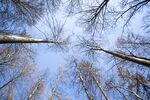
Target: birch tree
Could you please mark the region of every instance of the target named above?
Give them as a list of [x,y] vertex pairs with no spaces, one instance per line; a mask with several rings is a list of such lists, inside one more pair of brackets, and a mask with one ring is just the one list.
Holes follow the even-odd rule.
[[83,50],[91,52],[94,51],[101,51],[107,54],[111,55],[115,57],[117,57],[124,60],[136,63],[142,65],[143,65],[149,68],[150,66],[150,59],[142,57],[140,57],[133,55],[135,56],[131,55],[128,55],[118,51],[114,51],[103,49],[102,46],[101,48],[99,44],[95,42],[90,42],[92,41],[88,40],[83,39],[79,45],[81,49],[84,48],[86,48]]
[[[48,100],[56,100],[54,99],[61,100],[69,100],[72,98],[67,94],[68,86],[68,76],[67,78],[68,74],[68,70],[67,70],[62,67],[58,67],[56,72],[56,76],[55,74],[56,78],[52,81],[52,85],[51,83],[50,88],[48,92],[49,92]],[[66,90],[63,89],[64,87],[65,89]]]
[[73,81],[75,84],[75,85],[79,86],[77,85],[81,86],[86,95],[89,100],[94,100],[92,99],[96,100],[100,98],[103,98],[104,96],[104,99],[109,100],[109,99],[103,88],[103,87],[100,81],[100,75],[99,77],[100,71],[98,68],[94,68],[92,64],[93,63],[91,63],[88,61],[84,61],[84,60],[80,62],[76,59],[77,60],[73,60],[75,61],[71,63],[74,63],[74,67],[72,66],[74,68]]
[[118,94],[122,95],[122,98],[127,100],[129,99],[133,99],[137,100],[139,99],[144,100],[148,100],[149,96],[149,84],[148,86],[149,80],[149,76],[148,78],[145,74],[144,76],[141,72],[133,71],[131,71],[122,67],[118,67],[117,69],[118,79],[119,77],[118,81],[114,81],[117,79],[112,80],[110,79],[107,84],[108,91],[115,91],[117,95]]

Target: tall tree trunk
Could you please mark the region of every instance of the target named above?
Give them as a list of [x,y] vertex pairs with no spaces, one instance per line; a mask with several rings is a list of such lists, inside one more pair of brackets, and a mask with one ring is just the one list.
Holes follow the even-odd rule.
[[0,90],[3,89],[3,88],[16,80],[16,78],[14,78],[10,80],[4,84],[0,87]]
[[104,96],[106,100],[109,100],[108,96],[106,94],[103,89],[101,85],[95,76],[93,76],[94,79],[99,89],[102,93]]
[[150,59],[140,57],[129,55],[124,54],[119,52],[114,51],[106,50],[102,48],[95,48],[92,50],[97,50],[102,51],[106,53],[110,54],[116,57],[129,61],[142,65],[147,66],[149,69],[150,67]]
[[81,82],[86,94],[89,100],[93,100],[93,98],[90,94],[84,80],[82,74],[78,68],[77,71],[77,72],[79,76]]
[[53,100],[53,98],[55,90],[56,89],[52,88],[50,95],[48,99],[49,100]]
[[0,91],[2,89],[11,83],[17,80],[17,78],[21,77],[21,74],[20,74],[16,76],[11,79],[7,82],[1,86],[0,87]]
[[40,81],[38,81],[35,86],[31,92],[28,97],[28,100],[32,100],[33,97],[36,93],[37,92],[40,85]]
[[58,79],[56,79],[50,93],[48,100],[53,100],[53,97],[55,94],[56,89],[58,85]]
[[44,39],[40,39],[28,37],[23,36],[9,35],[0,35],[0,44],[4,44],[13,43],[59,43],[57,42],[52,40]]

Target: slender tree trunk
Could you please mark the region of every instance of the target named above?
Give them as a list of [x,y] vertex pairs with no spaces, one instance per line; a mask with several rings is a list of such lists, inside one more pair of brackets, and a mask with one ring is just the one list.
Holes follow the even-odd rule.
[[54,85],[51,90],[48,100],[53,100],[53,97],[55,93],[55,91],[58,85],[58,79],[56,79],[54,83]]
[[0,44],[4,44],[13,43],[58,43],[56,41],[45,39],[40,39],[28,37],[23,36],[9,35],[0,35]]
[[35,95],[36,91],[38,91],[38,88],[40,84],[40,82],[39,80],[31,92],[28,97],[28,100],[31,100],[34,95]]
[[15,77],[14,77],[4,84],[0,87],[0,90],[7,86],[8,85],[16,80],[18,80],[16,79],[20,77],[20,75],[19,75]]
[[99,89],[102,93],[104,96],[106,100],[109,100],[108,96],[107,96],[102,87],[98,80],[97,80],[95,76],[93,76],[94,79]]
[[15,80],[17,78],[13,79],[12,79],[7,82],[8,83],[3,84],[0,88],[0,91],[2,89],[9,84]]
[[54,93],[55,89],[53,88],[51,91],[50,95],[48,99],[51,100],[53,100]]
[[128,55],[118,52],[107,50],[100,48],[95,48],[92,50],[97,50],[102,51],[106,53],[110,54],[116,57],[129,61],[142,65],[147,66],[149,69],[150,67],[150,59],[140,57],[129,55]]
[[81,82],[86,94],[89,100],[93,100],[93,98],[90,94],[84,80],[82,74],[78,68],[77,71],[77,72],[79,76]]
[[113,87],[123,96],[123,100],[126,99],[124,100],[128,100],[125,94],[122,92],[116,87]]
[[135,96],[140,100],[145,100],[137,94],[135,94],[137,93],[129,89],[122,88],[121,86],[117,86],[113,83],[111,81],[111,85],[115,88],[119,88],[123,90],[127,91],[131,93]]

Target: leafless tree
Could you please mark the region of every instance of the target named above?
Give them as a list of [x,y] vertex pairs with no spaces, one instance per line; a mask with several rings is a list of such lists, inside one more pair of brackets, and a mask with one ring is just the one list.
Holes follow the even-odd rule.
[[119,37],[116,43],[117,47],[121,50],[132,55],[135,55],[144,56],[148,58],[149,58],[148,52],[149,54],[150,50],[150,42],[149,37],[142,36],[138,34],[138,35],[131,33],[130,32],[127,36],[123,36],[123,35]]
[[147,58],[143,57],[139,57],[135,55],[128,55],[122,52],[118,51],[116,51],[106,50],[101,47],[100,46],[96,41],[94,42],[89,41],[91,40],[85,40],[84,37],[81,41],[81,43],[79,43],[80,48],[84,49],[86,51],[90,52],[97,51],[101,51],[107,54],[109,54],[115,57],[117,57],[124,60],[136,63],[142,65],[147,66],[145,67],[149,67],[150,65],[150,60]]
[[68,71],[66,70],[62,67],[58,67],[56,75],[56,79],[54,79],[53,83],[52,83],[49,95],[48,99],[51,100],[57,99],[60,100],[66,100],[68,96],[65,95],[66,91],[65,91],[62,89],[61,88],[66,85],[68,85],[67,82],[69,82],[65,79],[67,79]]
[[[20,83],[20,85],[27,82],[28,82],[28,80],[30,76],[33,71],[32,67],[28,65],[29,66],[25,66],[25,64],[22,66],[20,66],[15,68],[7,69],[7,72],[6,69],[4,73],[4,70],[1,75],[1,78],[3,78],[0,88],[0,94],[4,95],[3,96],[7,95],[7,91],[10,95],[15,93],[12,92],[14,91],[20,91],[18,89],[18,88],[21,89],[19,86]],[[24,91],[21,92],[24,93],[25,93],[25,89]],[[18,92],[18,96],[19,96],[19,92]],[[3,75],[4,75],[6,76],[4,77]],[[9,75],[8,73],[9,71]],[[12,98],[14,98],[13,96]],[[20,67],[22,68],[19,68]],[[25,82],[22,82],[23,81]]]
[[[93,67],[92,63],[91,63],[88,61],[84,61],[84,60],[80,62],[79,61],[74,59],[72,63],[74,63],[74,75],[73,73],[74,77],[73,79],[74,84],[81,86],[86,94],[89,100],[93,99],[96,100],[94,99],[99,99],[101,94],[103,95],[106,100],[108,100],[108,97],[106,93],[105,93],[100,81],[100,75],[99,77],[100,72],[99,74],[100,70],[97,68]],[[97,91],[98,90],[100,91]]]
[[27,97],[28,95],[27,100],[35,100],[36,98],[36,96],[40,95],[44,90],[43,91],[44,87],[44,81],[45,77],[44,73],[41,77],[40,75],[40,78],[35,81],[35,84],[34,82],[31,88],[30,86],[30,92],[29,90]]
[[8,44],[15,43],[48,43],[57,44],[61,44],[65,41],[62,41],[62,42],[58,40],[56,40],[48,39],[50,40],[46,39],[39,39],[25,36],[21,36],[11,35],[1,35],[0,38],[0,44],[6,44],[10,43]]
[[128,71],[130,70],[120,67],[119,68],[118,66],[117,71],[119,77],[118,82],[113,81],[109,81],[107,84],[107,85],[109,88],[109,90],[116,89],[114,90],[119,91],[118,94],[119,92],[122,96],[122,97],[126,99],[133,98],[136,100],[140,99],[144,100],[148,100],[149,96],[149,84],[148,86],[149,81],[149,77],[145,76],[144,74],[133,71]]
[[130,0],[122,0],[121,3],[121,7],[123,10],[122,11],[118,11],[118,17],[115,19],[117,20],[121,18],[124,18],[122,17],[126,15],[127,12],[128,16],[126,18],[124,17],[126,20],[125,24],[123,25],[126,26],[127,26],[130,21],[134,15],[142,9],[147,6],[149,6],[149,4],[150,0],[137,0],[139,1],[134,0],[128,1]]

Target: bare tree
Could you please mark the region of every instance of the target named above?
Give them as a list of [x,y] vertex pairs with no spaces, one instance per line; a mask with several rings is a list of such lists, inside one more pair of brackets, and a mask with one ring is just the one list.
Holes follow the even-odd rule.
[[53,82],[51,86],[50,85],[51,88],[49,92],[50,92],[48,98],[50,100],[58,99],[59,100],[66,100],[67,99],[67,95],[66,97],[65,93],[68,93],[61,88],[65,86],[65,85],[69,85],[67,83],[67,79],[68,71],[66,70],[62,67],[58,67],[56,75],[56,77]]
[[17,72],[17,74],[12,77],[9,81],[0,86],[0,90],[4,88],[10,84],[14,82],[18,79],[24,76],[29,73],[30,69],[25,68],[27,69],[23,68],[21,72]]
[[121,7],[123,10],[122,11],[118,11],[118,18],[117,16],[116,21],[124,16],[125,16],[126,13],[128,13],[128,16],[124,19],[126,19],[126,21],[124,25],[125,26],[127,26],[130,21],[134,15],[138,12],[143,8],[146,6],[150,6],[149,5],[150,0],[138,0],[140,1],[132,0],[130,1],[126,0],[122,0],[121,3]]
[[[120,48],[116,50],[108,49],[103,48],[95,38],[97,39],[99,34],[103,33],[103,29],[111,28],[109,27],[114,25],[114,24],[119,27],[121,18],[121,24],[123,21],[124,26],[122,27],[128,26],[130,22],[136,14],[143,10],[142,14],[140,15],[144,17],[144,28],[143,32],[146,30],[147,33],[149,33],[150,22],[149,13],[145,12],[149,5],[150,0],[122,0],[118,1],[104,0],[69,0],[65,1],[57,0],[1,0],[0,3],[0,69],[0,78],[2,79],[0,82],[0,96],[7,95],[7,98],[13,99],[13,91],[6,94],[5,90],[14,90],[16,89],[16,93],[18,93],[17,86],[22,78],[25,82],[25,78],[30,78],[30,71],[33,71],[33,67],[29,64],[33,62],[30,57],[34,57],[31,54],[32,50],[30,47],[32,43],[45,43],[49,45],[53,44],[60,47],[68,42],[68,38],[64,40],[63,29],[69,16],[70,15],[77,14],[81,26],[83,23],[83,31],[85,28],[89,32],[94,32],[98,34],[94,34],[85,35],[85,38],[81,39],[81,41],[78,46],[79,46],[81,50],[88,52],[88,54],[93,54],[101,52],[108,54],[113,57],[111,61],[125,62],[121,64],[116,64],[117,68],[114,73],[118,74],[114,77],[116,81],[123,80],[123,85],[113,81],[108,82],[108,87],[113,89],[118,92],[122,95],[123,99],[150,99],[149,89],[150,91],[149,82],[149,78],[146,70],[142,70],[136,69],[139,67],[133,67],[134,66],[145,66],[148,70],[150,67],[149,50],[150,44],[149,37],[146,38],[146,35],[138,36],[134,34],[130,34],[126,36],[122,36],[118,39],[117,44]],[[89,61],[83,60],[81,61],[73,60],[70,65],[72,69],[73,74],[69,76],[74,78],[73,83],[80,87],[75,87],[80,89],[86,93],[85,94],[89,100],[94,100],[101,96],[103,100],[103,96],[106,100],[110,99],[108,97],[109,93],[106,94],[104,83],[101,79],[101,71],[91,63],[93,61]],[[29,90],[27,94],[25,99],[31,100],[32,99],[36,99],[39,93],[41,93],[44,84],[43,79],[41,75],[33,84],[28,87],[25,91]],[[64,99],[62,91],[61,92],[59,88],[60,84],[63,80],[63,76],[60,70],[53,83],[50,92],[49,99],[51,100],[56,98],[59,99]],[[34,38],[34,33],[26,33],[31,26],[36,27],[46,38]],[[60,12],[64,10],[67,14],[63,24],[56,20],[57,19],[55,14],[58,10],[61,6]],[[34,25],[40,21],[45,24],[49,29],[49,36],[39,28]],[[125,70],[122,66],[127,67],[129,62],[133,64],[132,70],[131,67]],[[113,3],[117,3],[120,7],[113,6]],[[24,60],[27,62],[24,62],[23,58],[27,58]],[[142,15],[144,11],[145,15]],[[108,32],[112,32],[109,29]],[[143,75],[142,71],[145,71]]]
[[111,55],[115,57],[117,57],[121,59],[123,59],[127,61],[133,62],[138,64],[143,65],[147,67],[150,67],[150,59],[142,57],[140,57],[133,55],[128,55],[124,53],[118,51],[114,51],[103,49],[102,46],[101,48],[99,44],[95,42],[91,42],[90,40],[86,40],[85,39],[81,40],[81,43],[79,44],[80,48],[84,49],[85,47],[85,51],[90,51],[88,52],[97,51],[101,51]]
[[[84,61],[84,60],[80,62],[77,60],[75,60],[71,63],[74,63],[74,77],[73,79],[76,86],[77,84],[82,86],[89,100],[93,99],[95,100],[100,98],[101,94],[103,95],[106,100],[108,100],[108,97],[103,88],[101,83],[100,82],[100,70],[97,68],[93,67],[92,63],[91,63],[88,61]],[[98,90],[100,91],[97,91]]]
[[44,91],[44,89],[45,81],[47,77],[46,78],[47,72],[46,70],[45,72],[38,76],[36,76],[37,78],[34,83],[33,81],[32,84],[30,88],[29,89],[27,96],[27,100],[34,100],[38,97],[37,96],[41,95]]
[[144,56],[148,58],[149,58],[149,55],[148,55],[150,51],[150,41],[149,37],[142,36],[138,34],[137,35],[132,33],[130,33],[126,36],[123,36],[123,35],[120,37],[118,39],[116,43],[117,47],[121,50],[132,55],[135,55]]
[[[25,64],[29,66],[22,65],[20,69],[19,67],[21,66],[12,69],[13,68],[9,69],[11,70],[7,69],[9,71],[4,70],[6,71],[3,71],[4,75],[6,75],[5,78],[1,73],[1,78],[4,77],[3,81],[3,83],[1,83],[0,88],[0,94],[5,95],[3,96],[7,95],[7,91],[10,95],[15,93],[13,93],[13,91],[20,91],[18,90],[18,86],[20,90],[21,89],[18,85],[18,84],[22,85],[21,84],[28,82],[28,79],[33,71],[32,67],[27,64],[27,63]],[[24,93],[25,93],[25,89],[24,91],[21,92]],[[19,96],[19,92],[18,93],[17,95]],[[7,73],[8,71],[9,73],[9,74]],[[21,81],[25,80],[24,81],[24,82]],[[12,87],[11,88],[11,89],[8,88]],[[13,96],[12,98],[14,98]]]
[[[23,84],[27,84],[29,82],[30,76],[32,76],[34,69],[35,71],[35,66],[33,66],[33,56],[34,56],[31,48],[30,45],[20,44],[1,44],[0,49],[1,47],[0,54],[0,75],[1,79],[0,88],[0,94],[5,97],[7,97],[4,95],[7,95],[7,91],[9,93],[8,96],[9,98],[9,94],[14,94],[13,92],[17,92],[17,94],[15,94],[19,98],[21,94],[25,94],[27,89],[27,86],[25,89],[24,87],[26,86],[19,87]],[[21,92],[20,91],[21,88],[24,88]],[[12,87],[11,88],[11,89],[8,88]],[[10,91],[11,90],[13,91]]]
[[1,4],[0,2],[1,6],[0,8],[1,14],[0,13],[1,21],[1,25],[17,24],[22,23],[20,24],[25,24],[25,23],[29,25],[35,24],[37,21],[37,19],[39,19],[43,12],[43,7],[42,0],[38,0],[33,2],[32,0],[27,1],[21,0],[1,0]]
[[106,100],[108,100],[108,97],[104,91],[101,84],[100,83],[98,77],[100,76],[98,75],[99,73],[98,74],[99,69],[94,68],[92,64],[93,63],[91,63],[88,61],[82,61],[79,65],[81,68],[82,70],[82,68],[86,70],[87,72],[87,74],[88,72],[90,76],[91,74],[91,76],[97,85],[99,89],[102,93],[104,96]]
[[93,98],[88,91],[88,89],[83,78],[82,74],[78,69],[77,72],[81,82],[87,96],[89,100],[93,100]]
[[22,36],[10,35],[1,35],[0,38],[0,44],[14,43],[49,43],[60,44],[64,42],[62,41],[63,42],[60,41],[59,43],[59,40],[45,39],[40,39],[29,37]]
[[80,89],[84,91],[86,95],[89,100],[93,100],[94,99],[92,95],[89,90],[83,75],[81,72],[80,67],[79,69],[77,59],[73,59],[75,58],[71,59],[70,64],[69,62],[69,67],[70,65],[73,69],[72,73],[74,73],[70,76],[73,78],[72,81],[73,84],[78,86],[78,90],[80,88],[82,88]]
[[140,99],[143,100],[148,100],[149,96],[149,84],[148,86],[149,81],[149,77],[148,77],[141,73],[139,73],[135,71],[131,71],[127,69],[120,67],[117,68],[118,78],[119,76],[118,82],[114,81],[110,81],[107,83],[107,87],[109,87],[109,91],[113,89],[117,90],[115,91],[119,91],[119,92],[122,96],[123,98],[128,99],[132,98],[136,100]]

